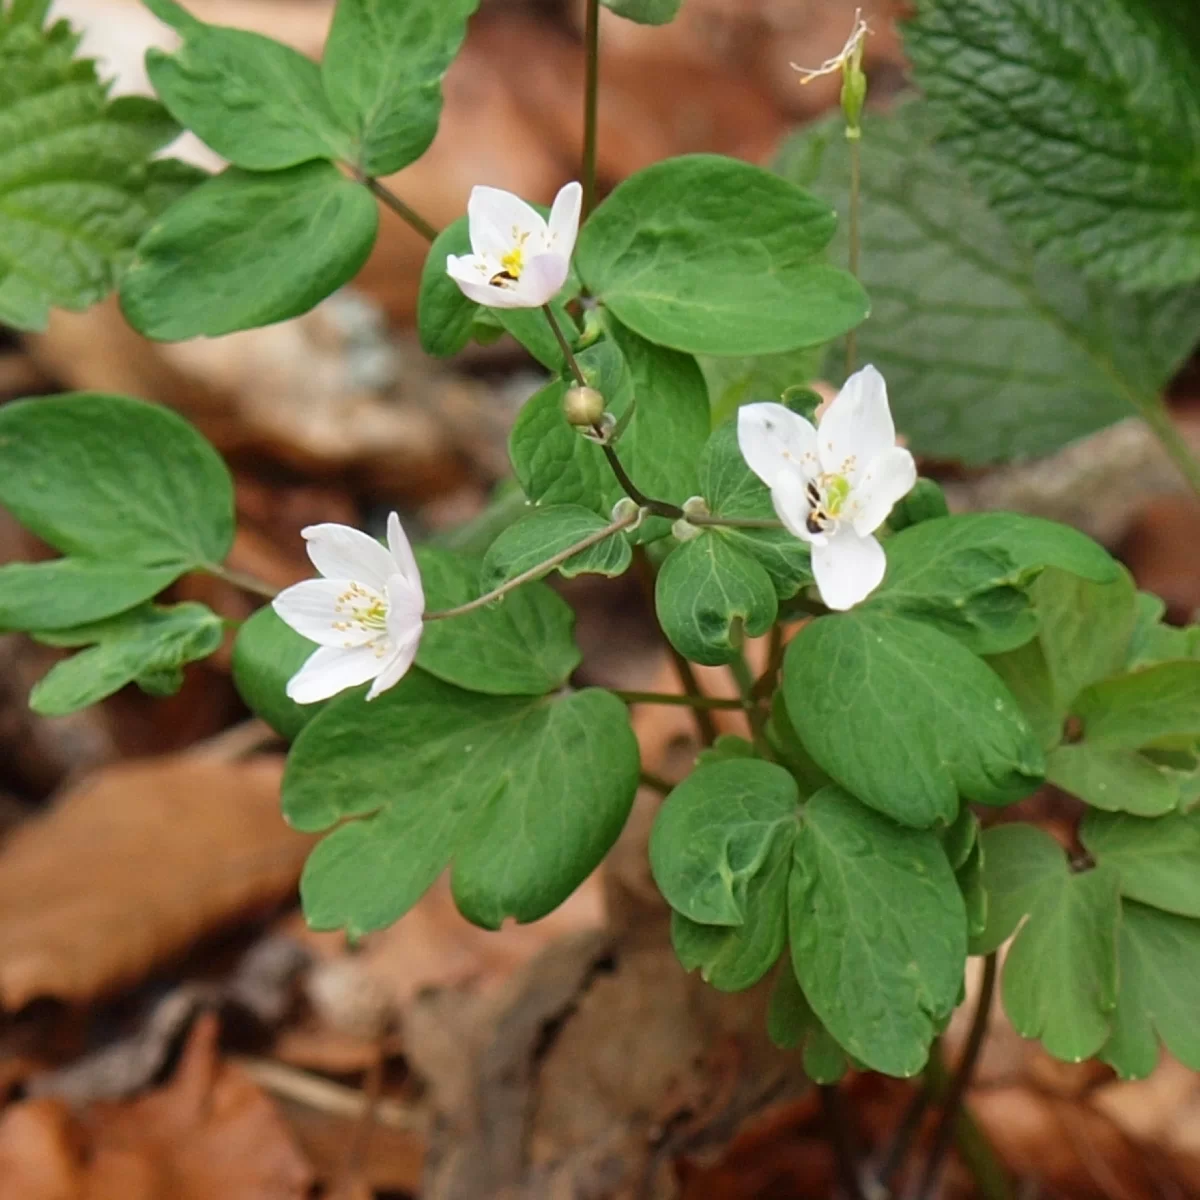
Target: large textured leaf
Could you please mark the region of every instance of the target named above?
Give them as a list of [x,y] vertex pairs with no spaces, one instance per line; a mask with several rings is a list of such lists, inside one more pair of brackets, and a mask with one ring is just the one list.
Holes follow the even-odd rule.
[[942,141],[1017,233],[1097,278],[1135,287],[1160,288],[1200,278],[1200,58],[1200,11],[1182,0],[919,0],[916,19],[905,27],[905,47],[942,127]]
[[15,4],[0,16],[0,256],[0,322],[24,329],[43,329],[52,306],[81,310],[103,298],[115,286],[117,275],[154,216],[160,198],[154,194],[153,182],[162,168],[150,165],[149,157],[176,136],[178,128],[159,104],[136,96],[109,102],[91,62],[73,58],[78,39],[63,21],[43,30],[39,25],[45,7]]
[[[863,155],[862,279],[873,301],[872,316],[858,332],[860,361],[873,362],[886,377],[897,422],[916,452],[978,464],[1041,455],[1131,414],[1131,402],[1157,394],[1200,336],[1200,293],[1189,289],[1153,296],[1125,297],[1107,286],[1089,285],[1073,270],[1023,251],[973,190],[962,172],[929,147],[929,115],[921,102],[908,102],[891,115],[872,117]],[[848,150],[837,126],[793,140],[780,165],[785,174],[845,210],[849,177]],[[834,242],[835,261],[846,253],[843,236]],[[830,372],[841,371],[840,354],[830,358]],[[972,85],[979,95],[990,94],[976,76]],[[1057,205],[1056,190],[1039,192]]]

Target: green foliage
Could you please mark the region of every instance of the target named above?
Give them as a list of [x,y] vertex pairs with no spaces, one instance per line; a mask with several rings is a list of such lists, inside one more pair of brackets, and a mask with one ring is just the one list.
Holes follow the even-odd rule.
[[915,20],[905,26],[905,48],[942,129],[942,142],[1018,234],[1100,280],[1140,288],[1161,288],[1200,278],[1200,189],[1195,166],[1200,137],[1200,21],[1191,5],[1128,0],[920,0]]
[[[498,695],[541,695],[561,687],[581,660],[572,636],[574,616],[568,605],[542,582],[522,586],[494,604],[459,617],[426,623],[417,658],[417,666],[445,681],[473,691]],[[480,562],[431,547],[422,547],[417,552],[428,612],[454,608],[479,596]]]
[[[860,361],[873,362],[887,378],[897,422],[915,452],[977,464],[1043,455],[1132,413],[1131,403],[1155,397],[1200,337],[1200,307],[1195,290],[1126,298],[1103,285],[1091,285],[1062,264],[1021,250],[961,173],[930,148],[931,124],[924,104],[910,101],[888,116],[876,115],[867,122],[862,167],[862,280],[872,300],[872,317],[857,334]],[[846,210],[850,153],[836,123],[791,142],[779,166],[783,174]],[[1058,186],[1036,191],[1038,202],[1059,206]],[[995,90],[979,87],[977,77],[970,85],[979,103],[988,103]],[[833,244],[834,261],[843,261],[845,242],[840,236]],[[988,0],[993,8],[1017,11],[1007,0]],[[1060,120],[1074,122],[1074,108],[1063,107]],[[827,369],[841,371],[840,355],[834,354]],[[1030,103],[1040,103],[1041,89],[1027,93]],[[1008,148],[1009,129],[996,131]],[[963,11],[973,10],[986,0],[972,0]]]
[[0,149],[0,206],[3,210],[3,238],[0,247],[0,322],[22,329],[43,330],[52,306],[81,311],[110,293],[136,242],[153,219],[163,198],[157,182],[178,173],[178,164],[148,161],[180,131],[160,105],[138,96],[109,101],[91,61],[74,58],[78,38],[63,21],[41,29],[46,7],[11,3],[0,15],[0,123],[5,131]]
[[608,693],[592,689],[555,698],[492,697],[464,691],[415,670],[401,684],[368,705],[355,693],[337,699],[307,725],[295,743],[284,780],[284,813],[294,827],[315,832],[347,820],[322,840],[306,864],[300,889],[308,921],[316,928],[345,928],[352,936],[389,925],[411,907],[449,863],[456,904],[469,920],[494,929],[509,915],[522,922],[538,919],[558,905],[582,882],[612,845],[628,814],[638,780],[638,750],[622,703]]
[[802,1048],[804,1069],[809,1078],[819,1084],[834,1084],[842,1078],[848,1066],[846,1054],[817,1018],[799,985],[789,959],[784,962],[776,976],[770,999],[767,1021],[768,1034],[775,1045],[785,1049]]
[[616,14],[638,23],[649,25],[662,25],[674,20],[684,0],[600,0],[603,5]]
[[126,317],[139,332],[157,340],[180,340],[197,336],[214,336],[277,322],[305,312],[349,280],[365,262],[373,246],[378,224],[378,208],[371,194],[327,162],[317,161],[270,173],[254,173],[231,167],[175,203],[140,241],[133,261],[121,280],[121,302]]
[[806,347],[781,354],[740,358],[730,357],[700,357],[699,362],[709,390],[714,425],[718,425],[732,415],[741,404],[756,401],[779,401],[788,388],[808,383],[819,376],[824,356],[824,347]]
[[[505,529],[487,550],[481,571],[480,588],[485,592],[534,567],[588,536],[605,528],[608,522],[592,511],[579,505],[555,505],[534,508],[519,520]],[[586,573],[616,576],[624,573],[631,565],[632,555],[627,539],[619,535],[614,535],[569,558],[556,569],[567,579]]]
[[732,661],[740,651],[743,632],[753,637],[767,632],[777,616],[777,599],[772,579],[763,566],[730,540],[715,533],[703,532],[673,548],[658,573],[655,591],[656,612],[665,635],[680,654],[694,662],[717,666]]
[[444,74],[461,46],[468,20],[480,0],[407,0],[403,3],[378,3],[374,0],[339,0],[319,71],[331,106],[345,127],[353,131],[356,148],[352,161],[366,176],[385,176],[408,166],[424,153],[436,134],[442,106],[441,84]]
[[183,665],[211,655],[221,644],[223,632],[222,620],[202,604],[186,603],[168,607],[145,605],[100,622],[38,635],[47,644],[65,647],[90,647],[55,665],[30,693],[30,706],[41,715],[56,716],[73,712],[100,701],[133,681],[153,695],[172,694],[183,684]]
[[1118,871],[1122,896],[1185,917],[1200,918],[1200,813],[1165,815],[1153,820],[1122,814],[1089,812],[1080,827],[1080,840],[1098,862]]
[[68,557],[53,563],[11,566],[0,570],[0,628],[52,630],[100,620],[147,600],[185,572],[221,563],[233,542],[233,484],[221,458],[189,424],[166,408],[115,395],[75,393],[12,402],[0,408],[0,502],[27,528]]
[[921,828],[954,821],[959,811],[959,797],[985,804],[1009,804],[1029,793],[1041,782],[1045,762],[1032,728],[999,678],[964,646],[934,627],[863,607],[808,623],[791,641],[784,661],[783,688],[789,716],[808,753],[831,777],[867,804],[905,825]]
[[857,325],[867,315],[868,303],[859,283],[844,271],[814,260],[832,236],[836,216],[828,206],[760,168],[711,154],[673,158],[636,173],[616,188],[583,227],[575,253],[580,277],[622,323],[650,341],[695,353],[738,356],[775,353],[821,343]]
[[255,171],[275,171],[315,159],[351,157],[354,142],[347,125],[340,121],[322,87],[321,68],[302,53],[257,33],[202,23],[174,0],[145,0],[148,9],[182,36],[181,48],[169,55],[152,47],[146,54],[146,68],[152,85],[173,116],[233,165]]
[[247,706],[284,738],[294,740],[304,726],[321,710],[325,703],[301,705],[289,699],[285,692],[288,680],[297,673],[315,649],[315,645],[296,633],[279,618],[270,606],[264,606],[248,618],[239,629],[233,646],[232,661],[233,679],[239,694]]
[[805,808],[797,839],[788,899],[790,946],[799,982],[815,1013],[841,1046],[866,1066],[892,1075],[909,1076],[923,1068],[931,1039],[940,1031],[959,999],[966,954],[966,922],[963,901],[937,834],[903,828],[869,810],[836,787],[816,794]]

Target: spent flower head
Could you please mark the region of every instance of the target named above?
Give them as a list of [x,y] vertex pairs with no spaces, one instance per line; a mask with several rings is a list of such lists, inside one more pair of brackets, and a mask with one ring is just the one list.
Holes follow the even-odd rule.
[[738,412],[738,444],[749,467],[768,486],[778,516],[790,533],[811,544],[813,573],[823,601],[830,609],[845,610],[865,599],[882,581],[886,566],[885,554],[874,534],[896,504],[914,485],[918,474],[910,451],[898,446],[883,377],[869,365],[849,377],[816,426],[777,402],[745,405]]
[[324,700],[345,689],[375,680],[366,698],[373,699],[400,680],[414,661],[423,629],[424,595],[416,560],[395,512],[387,522],[387,547],[356,528],[330,522],[303,529],[309,557],[323,578],[304,581],[278,594],[272,608],[288,626],[319,646],[287,684],[287,696],[301,705]]
[[867,34],[871,32],[866,20],[862,18],[861,8],[856,8],[853,27],[843,47],[838,53],[815,68],[805,68],[795,63],[790,64],[793,69],[800,73],[800,84],[807,84],[818,78],[842,72],[847,66],[858,66],[861,61],[862,46]]
[[582,186],[577,181],[564,186],[554,200],[548,221],[517,195],[496,188],[475,186],[468,201],[468,224],[472,254],[463,256],[447,255],[446,270],[469,299],[494,308],[539,308],[554,298],[566,282],[579,225],[582,199]]

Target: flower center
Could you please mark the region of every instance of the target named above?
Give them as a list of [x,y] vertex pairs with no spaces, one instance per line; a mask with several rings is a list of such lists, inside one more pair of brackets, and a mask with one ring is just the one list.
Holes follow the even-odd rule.
[[336,598],[334,608],[335,614],[342,614],[341,618],[333,621],[332,627],[339,632],[357,630],[372,634],[372,642],[378,641],[380,634],[386,634],[388,606],[385,597],[355,582],[351,582],[345,591]]
[[825,474],[817,480],[809,481],[806,487],[806,492],[811,508],[806,520],[806,526],[810,533],[816,534],[826,532],[837,524],[837,520],[845,505],[851,490],[849,482],[843,475]]
[[508,287],[518,281],[524,269],[524,247],[530,236],[528,231],[521,231],[515,227],[512,229],[513,247],[500,258],[501,270],[492,276],[488,281],[491,286]]

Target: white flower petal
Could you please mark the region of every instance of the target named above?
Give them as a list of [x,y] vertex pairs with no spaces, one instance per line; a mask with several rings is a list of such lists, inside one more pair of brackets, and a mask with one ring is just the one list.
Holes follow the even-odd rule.
[[807,420],[778,403],[754,403],[739,407],[737,429],[739,448],[748,466],[769,487],[774,488],[781,475],[798,473],[805,479],[815,479],[819,473],[817,453],[817,432]]
[[552,205],[548,224],[549,242],[556,252],[569,260],[577,238],[582,204],[582,188],[579,182],[572,182],[560,189]]
[[917,468],[912,454],[905,448],[893,446],[871,460],[851,494],[844,517],[852,522],[855,531],[862,537],[874,532],[884,521],[896,503],[912,489],[917,479]]
[[538,255],[527,262],[517,283],[503,292],[510,298],[506,304],[494,304],[498,307],[540,307],[550,301],[561,291],[569,272],[569,259],[556,252]]
[[821,419],[818,432],[820,463],[826,473],[844,476],[853,487],[872,459],[895,444],[895,428],[888,404],[886,385],[882,375],[872,366],[868,365],[849,377]]
[[373,646],[359,646],[349,650],[324,646],[315,651],[287,684],[286,695],[298,704],[310,704],[326,699],[348,688],[360,685],[375,677],[387,659],[380,657]]
[[516,195],[501,189],[477,185],[472,190],[467,206],[470,243],[475,255],[494,255],[498,260],[518,245],[522,234],[526,234],[535,247],[542,244],[547,228],[546,222],[537,211]]
[[776,484],[771,490],[772,502],[779,519],[793,536],[810,543],[816,541],[825,542],[824,534],[813,535],[807,527],[806,521],[811,509],[804,481],[796,472],[783,472],[778,478]]
[[310,559],[321,575],[329,579],[358,582],[382,594],[388,578],[396,568],[387,549],[378,541],[362,531],[341,524],[327,523],[305,527],[302,532]]
[[386,661],[365,698],[369,701],[374,700],[383,692],[394,686],[407,673],[415,658],[420,639],[419,633],[407,642],[400,644]]
[[843,611],[864,600],[882,581],[886,568],[886,558],[883,548],[873,536],[861,537],[848,524],[841,524],[823,544],[814,544],[812,551],[812,564],[815,580],[823,602],[830,609]]
[[422,608],[424,600],[422,584],[419,569],[408,538],[396,513],[391,512],[387,522],[387,538],[389,551],[396,566],[419,598]]
[[285,590],[274,598],[272,606],[277,615],[300,635],[322,646],[341,647],[363,645],[378,635],[378,631],[372,631],[353,624],[343,629],[334,627],[347,622],[351,612],[339,603],[348,586],[348,580],[321,579],[303,581]]
[[470,300],[483,305],[500,306],[495,297],[503,295],[505,289],[490,285],[487,281],[491,276],[480,270],[480,264],[486,261],[477,256],[458,256],[448,255],[446,269],[448,274],[458,285],[460,289]]
[[423,628],[424,596],[419,586],[415,589],[403,575],[396,574],[389,579],[387,587],[388,610],[386,620],[388,637],[396,645],[414,636],[419,638]]

